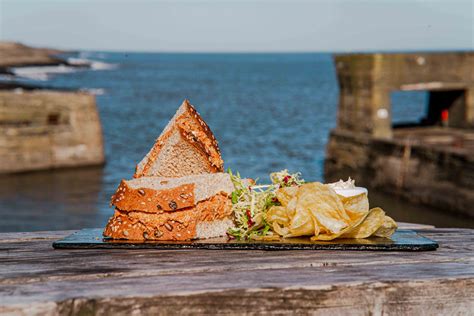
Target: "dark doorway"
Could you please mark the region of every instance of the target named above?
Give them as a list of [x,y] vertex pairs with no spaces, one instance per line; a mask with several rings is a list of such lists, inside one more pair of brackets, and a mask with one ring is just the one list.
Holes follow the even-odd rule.
[[428,125],[441,125],[443,115],[447,126],[454,127],[463,127],[465,122],[465,90],[440,90],[438,91],[430,91],[429,95],[428,110],[427,116],[425,122]]

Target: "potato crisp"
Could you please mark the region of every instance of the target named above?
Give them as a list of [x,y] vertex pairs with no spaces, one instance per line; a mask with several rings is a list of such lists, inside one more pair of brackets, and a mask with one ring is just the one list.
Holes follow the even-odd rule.
[[389,238],[395,231],[397,226],[393,219],[387,216],[381,208],[375,208],[369,209],[368,195],[364,193],[350,197],[344,197],[337,194],[330,186],[317,182],[303,184],[299,186],[279,188],[276,192],[276,197],[282,206],[272,206],[266,214],[266,220],[277,234],[284,237],[311,236],[311,240],[332,240],[336,238],[365,238],[373,236]]

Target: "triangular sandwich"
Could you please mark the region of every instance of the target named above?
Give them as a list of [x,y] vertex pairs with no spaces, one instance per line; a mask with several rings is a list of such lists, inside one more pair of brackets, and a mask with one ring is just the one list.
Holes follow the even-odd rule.
[[136,178],[148,176],[169,177],[173,178],[196,174],[221,172],[224,170],[223,166],[223,162],[217,142],[211,130],[188,100],[184,101],[156,141],[154,145],[148,153],[137,166],[134,176]]

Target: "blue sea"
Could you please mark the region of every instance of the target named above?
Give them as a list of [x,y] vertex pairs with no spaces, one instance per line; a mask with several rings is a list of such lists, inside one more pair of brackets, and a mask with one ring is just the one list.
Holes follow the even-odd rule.
[[[45,74],[38,68],[18,70],[25,77],[22,81],[51,87],[81,89],[95,94],[103,128],[107,163],[104,167],[99,167],[37,172],[0,177],[0,231],[71,229],[103,226],[113,211],[109,205],[109,199],[122,179],[131,179],[136,164],[147,152],[168,121],[185,98],[189,99],[212,129],[219,143],[225,165],[247,177],[258,178],[263,182],[268,181],[269,172],[285,169],[301,172],[306,180],[324,181],[323,168],[325,148],[330,130],[336,126],[338,95],[337,77],[331,54],[193,54],[80,52],[69,57],[94,61],[92,70],[62,69]],[[394,122],[415,121],[425,113],[426,93],[393,93]],[[395,208],[411,209],[402,202],[379,199]],[[413,213],[403,212],[400,219],[412,220]],[[446,222],[441,213],[438,222]]]

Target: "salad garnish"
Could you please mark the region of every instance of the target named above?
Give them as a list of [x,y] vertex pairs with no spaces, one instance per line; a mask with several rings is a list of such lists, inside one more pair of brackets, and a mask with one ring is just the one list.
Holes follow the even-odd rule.
[[285,187],[298,186],[304,183],[300,173],[294,173],[290,174],[287,169],[276,172],[270,174],[271,184],[260,185],[249,179],[242,179],[238,172],[234,173],[229,168],[228,171],[235,188],[231,196],[232,204],[235,220],[235,227],[229,229],[227,234],[229,238],[241,239],[264,240],[279,240],[279,235],[273,232],[270,225],[266,220],[266,213],[271,207],[280,205],[275,194],[276,190]]

